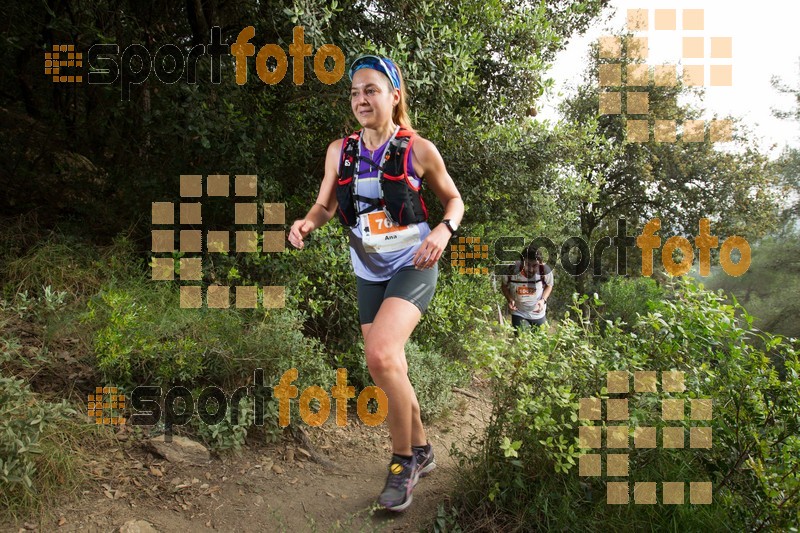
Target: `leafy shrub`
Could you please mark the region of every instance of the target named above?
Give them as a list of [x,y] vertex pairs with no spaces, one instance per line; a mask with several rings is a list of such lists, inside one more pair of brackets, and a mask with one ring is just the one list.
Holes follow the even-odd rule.
[[243,280],[258,280],[259,284],[267,282],[286,287],[286,307],[300,311],[305,316],[304,329],[306,335],[319,339],[330,353],[346,352],[361,335],[358,319],[355,277],[352,270],[348,244],[345,230],[339,223],[329,223],[311,233],[303,250],[291,248],[266,260],[258,254],[245,254],[239,261],[239,270]]
[[498,297],[499,291],[495,293],[492,289],[490,278],[486,276],[463,275],[441,266],[435,294],[430,306],[422,318],[412,337],[419,344],[429,350],[438,351],[450,359],[465,360],[470,348],[464,343],[466,333],[475,327],[475,317],[495,316],[492,304]]
[[600,299],[603,303],[601,310],[603,318],[614,321],[618,318],[627,325],[636,323],[637,314],[646,315],[651,305],[664,298],[664,292],[654,279],[647,277],[634,277],[630,278],[619,276],[615,276],[600,285],[598,292]]
[[[302,331],[302,313],[289,309],[181,309],[174,285],[163,284],[142,286],[132,284],[122,287],[107,287],[88,302],[88,310],[82,318],[93,330],[93,344],[98,367],[106,381],[129,391],[137,385],[159,385],[165,388],[178,383],[193,389],[209,385],[219,386],[228,393],[247,382],[258,368],[264,371],[265,386],[274,386],[286,370],[297,368],[299,376],[295,384],[302,389],[312,384],[324,387],[332,383],[335,373],[331,368],[319,342],[305,337]],[[231,425],[229,416],[226,420],[209,428],[198,420],[193,420],[192,427],[216,449],[236,448],[243,442],[252,420]],[[265,438],[273,441],[280,432],[276,411],[269,401],[263,431]],[[300,419],[296,411],[291,418],[294,422]]]
[[40,321],[44,319],[48,316],[62,309],[65,305],[65,299],[68,294],[64,291],[54,291],[50,285],[42,287],[40,296],[29,296],[27,290],[17,293],[11,301],[0,298],[0,312],[16,314],[21,319],[33,318],[35,320]]
[[[122,288],[108,288],[88,301],[88,311],[83,319],[98,326],[93,338],[93,345],[98,367],[107,381],[125,387],[157,381],[166,384],[179,380],[190,380],[199,376],[203,368],[203,353],[195,339],[183,335],[178,328],[182,325],[182,321],[165,321],[157,303],[144,301],[130,290]],[[161,297],[166,289],[153,287],[153,291]],[[191,310],[184,310],[189,314],[193,314]]]
[[254,421],[254,413],[251,407],[251,402],[249,398],[245,397],[240,399],[238,407],[238,416],[235,422],[231,416],[232,406],[227,405],[225,418],[217,424],[207,424],[198,417],[193,417],[190,422],[196,433],[210,449],[217,451],[234,450],[239,450],[244,443],[247,436],[247,431]]
[[[631,325],[607,321],[601,334],[599,324],[565,318],[550,334],[534,330],[509,343],[504,332],[484,328],[473,335],[474,361],[492,377],[493,414],[483,440],[461,452],[464,485],[455,492],[462,495],[458,507],[464,520],[510,530],[525,529],[530,523],[543,530],[683,529],[696,530],[723,525],[738,530],[762,527],[783,529],[797,523],[800,459],[797,446],[800,427],[798,340],[766,337],[756,344],[750,318],[743,309],[724,304],[723,297],[687,283],[678,285],[674,297],[662,301]],[[714,489],[713,504],[706,506],[607,506],[603,478],[579,477],[575,467],[583,451],[578,447],[578,426],[594,423],[578,420],[579,398],[608,397],[604,379],[608,370],[673,370],[685,371],[686,392],[671,397],[713,399],[713,420],[702,422],[662,422],[660,400],[667,393],[630,395],[628,426],[705,425],[712,427],[713,449],[637,449],[629,454],[629,481],[712,481]],[[745,324],[736,323],[737,311],[745,316]]]
[[466,379],[467,374],[460,365],[434,351],[430,351],[422,348],[412,341],[408,341],[405,351],[409,369],[409,378],[413,386],[420,405],[421,417],[426,421],[445,413],[452,402],[452,387],[463,383]]

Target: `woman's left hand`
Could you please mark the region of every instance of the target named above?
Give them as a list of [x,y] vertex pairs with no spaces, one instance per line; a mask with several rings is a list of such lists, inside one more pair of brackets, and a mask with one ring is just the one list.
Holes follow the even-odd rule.
[[424,240],[420,246],[413,259],[413,263],[417,269],[425,269],[432,268],[438,261],[442,255],[451,237],[450,231],[444,224],[438,224]]

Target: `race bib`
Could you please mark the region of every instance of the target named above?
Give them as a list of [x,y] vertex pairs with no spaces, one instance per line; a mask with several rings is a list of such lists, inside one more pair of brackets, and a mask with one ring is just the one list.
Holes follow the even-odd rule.
[[390,252],[405,249],[420,242],[420,232],[417,224],[411,224],[402,226],[394,224],[387,216],[383,210],[360,215],[362,242],[365,249],[368,253]]
[[521,285],[516,286],[517,306],[520,311],[531,312],[534,308],[537,301],[539,300],[537,286]]

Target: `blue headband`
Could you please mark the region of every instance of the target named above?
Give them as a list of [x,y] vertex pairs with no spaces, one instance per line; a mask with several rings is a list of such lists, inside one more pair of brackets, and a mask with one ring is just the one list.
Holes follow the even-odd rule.
[[386,75],[390,80],[395,89],[400,89],[400,77],[398,69],[392,60],[372,55],[363,55],[354,60],[348,72],[351,82],[355,71],[365,68],[369,68],[380,72]]

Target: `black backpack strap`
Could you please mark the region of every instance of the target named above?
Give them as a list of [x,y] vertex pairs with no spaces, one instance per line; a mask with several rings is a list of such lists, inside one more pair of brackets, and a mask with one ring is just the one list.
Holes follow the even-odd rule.
[[548,285],[545,279],[544,263],[540,263],[539,266],[539,271],[540,279],[542,283],[542,287],[543,289],[547,287]]
[[358,138],[359,140],[358,132],[345,138],[343,142],[342,155],[339,167],[339,172],[340,178],[343,182],[347,178],[354,176],[358,157]]
[[390,143],[389,148],[383,161],[383,166],[381,169],[381,175],[386,174],[393,177],[402,176],[405,174],[405,161],[406,151],[412,137],[406,136],[395,136]]

